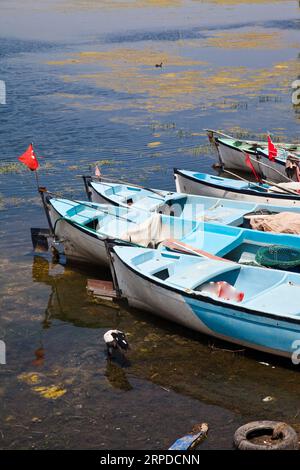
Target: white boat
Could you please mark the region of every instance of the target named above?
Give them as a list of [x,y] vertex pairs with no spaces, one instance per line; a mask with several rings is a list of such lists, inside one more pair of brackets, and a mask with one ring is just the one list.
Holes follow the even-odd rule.
[[[245,172],[250,172],[252,171],[246,163],[245,155],[248,154],[255,169],[256,173],[262,176],[266,179],[275,182],[281,182],[289,180],[286,170],[286,162],[289,155],[292,155],[293,158],[300,161],[300,145],[284,143],[275,143],[278,153],[276,157],[273,161],[269,160],[268,147],[268,143],[264,142],[238,139],[213,130],[207,130],[208,137],[217,152],[220,164],[225,168],[239,170]],[[295,174],[291,179],[296,179]]]
[[214,259],[209,259],[204,256],[194,256],[175,253],[165,253],[155,250],[122,246],[111,247],[111,266],[118,291],[127,299],[130,306],[145,310],[199,332],[244,346],[286,357],[291,358],[300,339],[300,275],[272,270],[264,270],[250,266],[241,266],[235,263]]
[[74,201],[60,198],[46,197],[46,204],[55,238],[62,243],[67,259],[94,264],[108,265],[106,246],[106,240],[117,243],[121,241],[130,244],[155,247],[167,239],[171,238],[182,239],[197,229],[201,230],[203,223],[164,215],[145,211],[139,211],[113,206],[81,201]]
[[280,192],[280,188],[276,188],[264,183],[260,184],[251,182],[247,182],[194,171],[184,170],[174,168],[174,175],[177,192],[228,199],[242,201],[250,201],[254,203],[258,203],[268,205],[274,205],[288,207],[300,207],[300,195],[296,191],[300,189],[300,183],[288,183],[288,187],[284,189],[286,187],[285,183],[280,183],[282,186],[282,192]]

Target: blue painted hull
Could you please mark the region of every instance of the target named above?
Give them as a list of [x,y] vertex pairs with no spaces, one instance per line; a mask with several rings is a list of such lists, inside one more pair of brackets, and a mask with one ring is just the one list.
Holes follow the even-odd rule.
[[208,304],[199,300],[185,297],[185,301],[202,323],[211,330],[214,335],[236,343],[275,354],[290,357],[296,349],[295,341],[300,340],[300,325],[258,315],[248,314],[244,312],[234,311],[228,308]]

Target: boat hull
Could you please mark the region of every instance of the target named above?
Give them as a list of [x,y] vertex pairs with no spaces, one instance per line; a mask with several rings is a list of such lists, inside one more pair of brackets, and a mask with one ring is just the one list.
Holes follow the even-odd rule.
[[[270,161],[267,157],[262,155],[258,157],[254,154],[251,157],[251,161],[253,165],[256,172],[261,175],[264,175],[265,179],[275,182],[283,182],[288,180],[285,172],[285,164],[282,162],[274,161]],[[237,170],[249,173],[252,173],[252,170],[246,165],[244,153],[238,150],[225,145],[221,142],[218,142],[218,150],[221,163],[224,165],[224,168]],[[261,160],[262,164],[259,164]]]
[[291,323],[287,321],[275,320],[259,314],[247,314],[243,311],[233,310],[229,307],[220,306],[186,296],[174,289],[169,289],[138,273],[122,261],[114,252],[112,258],[113,268],[117,278],[118,286],[121,291],[122,295],[126,297],[130,306],[144,310],[168,320],[175,322],[183,326],[210,336],[246,347],[281,356],[291,358],[294,352],[293,345],[295,341],[300,339],[300,325]]
[[89,232],[81,228],[77,225],[62,218],[60,214],[55,210],[50,203],[49,212],[52,224],[55,228],[55,233],[57,238],[62,241],[64,248],[64,252],[67,258],[75,261],[98,265],[108,266],[108,258],[104,239]]
[[[114,205],[111,199],[105,198],[90,185],[89,188],[91,201],[102,204],[109,204]],[[126,207],[126,205],[118,204],[121,206]]]
[[262,204],[267,204],[288,207],[300,207],[300,200],[293,199],[293,196],[283,198],[271,194],[258,194],[254,192],[245,193],[239,190],[235,191],[231,189],[222,188],[204,181],[179,173],[175,169],[174,178],[175,176],[176,191],[183,193],[222,198],[243,201],[249,201]]

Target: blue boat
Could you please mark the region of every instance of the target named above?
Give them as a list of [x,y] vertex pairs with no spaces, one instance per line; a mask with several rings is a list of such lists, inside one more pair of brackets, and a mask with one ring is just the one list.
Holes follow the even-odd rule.
[[[276,270],[265,270],[250,266],[242,266],[236,263],[210,259],[204,256],[192,256],[136,247],[116,246],[111,248],[112,258],[111,263],[118,289],[128,301],[130,306],[142,309],[189,328],[214,337],[248,347],[286,357],[291,359],[299,346],[300,334],[300,275]],[[220,285],[226,287],[223,293],[219,290]]]
[[295,207],[300,207],[300,194],[296,192],[300,190],[300,183],[295,182],[287,183],[281,183],[274,187],[264,183],[262,184],[217,176],[199,172],[174,168],[174,174],[177,192],[199,195],[243,201],[251,201],[257,203],[283,206],[288,208]]
[[[206,222],[218,223],[249,228],[249,220],[251,216],[259,215],[276,214],[286,211],[292,212],[300,215],[300,207],[295,206],[286,208],[281,205],[277,205],[268,203],[244,201],[214,197],[187,194],[176,192],[170,193],[169,192],[138,187],[133,185],[110,182],[94,181],[90,181],[89,186],[90,196],[94,202],[105,203],[120,207],[131,208],[161,213],[189,219],[202,220]],[[216,181],[220,184],[226,179],[203,174],[206,180],[213,182]],[[239,187],[244,186],[247,184],[236,180],[231,180]]]
[[193,253],[201,251],[217,257],[223,257],[229,260],[241,263],[262,264],[258,259],[258,255],[264,248],[270,248],[276,254],[279,250],[273,250],[273,246],[282,247],[296,259],[293,263],[294,269],[299,270],[300,256],[297,251],[300,247],[300,237],[295,235],[270,233],[219,224],[168,216],[163,214],[117,207],[107,205],[49,197],[47,204],[50,217],[56,238],[63,242],[66,257],[97,264],[107,264],[107,256],[105,243],[107,239],[127,242],[128,244],[156,248],[162,244],[169,248]]

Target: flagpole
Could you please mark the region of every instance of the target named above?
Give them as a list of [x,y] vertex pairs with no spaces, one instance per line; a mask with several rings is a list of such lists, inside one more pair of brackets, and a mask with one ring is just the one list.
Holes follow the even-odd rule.
[[[37,187],[38,192],[39,192],[40,184],[38,174],[38,169],[36,169],[35,171],[34,169],[35,176]],[[33,149],[34,149],[33,142],[31,142],[32,148]],[[36,156],[37,158],[37,153]]]
[[34,173],[35,173],[35,177],[38,191],[39,191],[40,185],[39,183],[38,170],[35,170]]

